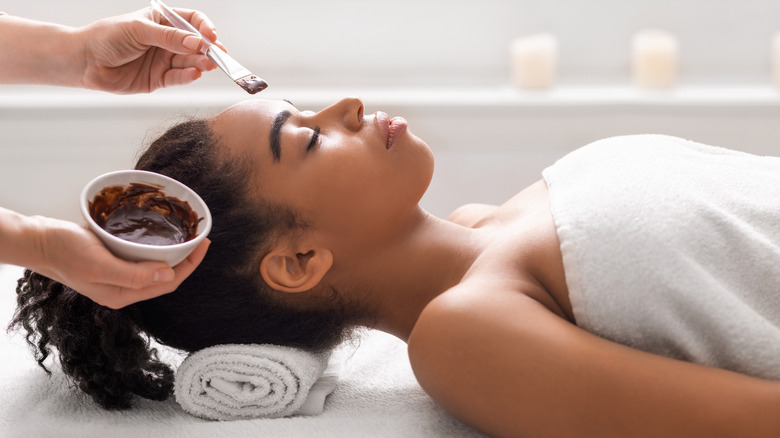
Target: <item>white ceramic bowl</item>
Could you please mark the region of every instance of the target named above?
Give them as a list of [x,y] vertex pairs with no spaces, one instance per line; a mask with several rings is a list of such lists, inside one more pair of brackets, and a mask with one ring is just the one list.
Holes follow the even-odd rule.
[[[148,260],[165,262],[171,266],[175,266],[186,258],[206,237],[211,230],[212,218],[209,210],[204,201],[191,189],[178,181],[163,175],[151,172],[135,170],[124,170],[104,174],[94,179],[82,190],[80,198],[80,209],[89,229],[95,233],[104,243],[112,253],[121,258],[132,261],[141,261]],[[117,185],[128,186],[132,183],[138,183],[159,186],[165,195],[186,201],[202,220],[198,224],[195,238],[182,243],[170,245],[156,245],[142,244],[122,239],[109,233],[98,225],[89,213],[89,204],[103,188]]]

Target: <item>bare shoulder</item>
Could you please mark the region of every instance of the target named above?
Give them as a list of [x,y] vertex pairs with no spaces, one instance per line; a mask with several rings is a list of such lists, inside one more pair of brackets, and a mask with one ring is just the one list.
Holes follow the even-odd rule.
[[[409,344],[410,350],[416,349],[419,342],[421,348],[432,337],[438,341],[445,340],[450,337],[463,340],[473,337],[481,338],[488,326],[503,320],[516,322],[524,318],[523,314],[533,314],[541,311],[549,313],[551,312],[527,296],[520,293],[492,294],[483,295],[474,293],[469,289],[474,288],[465,284],[461,284],[437,297],[428,304],[420,315],[410,337]],[[467,330],[471,335],[464,339],[461,330]],[[464,327],[464,321],[470,322]]]
[[[487,347],[491,345],[497,346],[506,341],[517,341],[536,332],[547,332],[551,326],[559,326],[580,330],[565,320],[556,315],[538,301],[519,291],[513,291],[511,287],[503,287],[499,280],[474,284],[461,284],[437,297],[426,306],[417,321],[409,339],[409,349],[415,356],[426,357],[436,354],[441,346],[449,342],[456,342],[462,345],[474,346],[483,345]],[[476,291],[476,289],[494,289],[490,292]]]
[[495,212],[498,206],[494,205],[473,203],[461,206],[451,213],[447,220],[460,225],[468,227],[474,227],[485,218]]
[[539,365],[539,344],[562,326],[573,326],[530,297],[518,292],[490,294],[490,299],[480,299],[480,295],[464,291],[452,290],[436,298],[422,312],[408,342],[409,357],[414,372],[420,384],[433,399],[452,414],[469,424],[492,435],[498,436],[515,435],[518,431],[511,417],[517,417],[516,410],[534,398],[518,391],[529,391],[527,377],[534,375],[530,371]]

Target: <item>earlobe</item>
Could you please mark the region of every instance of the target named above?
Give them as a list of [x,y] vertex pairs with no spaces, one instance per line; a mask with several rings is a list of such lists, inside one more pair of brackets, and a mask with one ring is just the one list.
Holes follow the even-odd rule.
[[317,249],[302,253],[284,250],[275,250],[265,256],[260,264],[260,272],[265,282],[275,290],[292,293],[303,292],[312,288],[318,284],[333,264],[333,256],[330,250],[324,249]]

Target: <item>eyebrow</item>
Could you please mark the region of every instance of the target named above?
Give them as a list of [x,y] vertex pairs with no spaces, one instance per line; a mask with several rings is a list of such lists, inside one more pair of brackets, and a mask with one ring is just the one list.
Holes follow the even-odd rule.
[[277,114],[273,122],[269,137],[270,148],[274,161],[277,162],[281,160],[281,130],[284,124],[292,114],[290,111],[284,110]]

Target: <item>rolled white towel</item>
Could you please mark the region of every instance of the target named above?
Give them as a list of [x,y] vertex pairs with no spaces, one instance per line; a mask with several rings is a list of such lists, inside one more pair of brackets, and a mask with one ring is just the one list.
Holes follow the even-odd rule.
[[174,390],[176,400],[185,411],[197,417],[214,420],[232,420],[254,418],[275,418],[296,415],[314,415],[322,412],[325,398],[335,387],[337,379],[336,370],[332,367],[327,375],[323,375],[328,365],[330,353],[315,354],[295,348],[272,345],[247,345],[230,344],[211,347],[196,352],[187,357],[176,371]]

